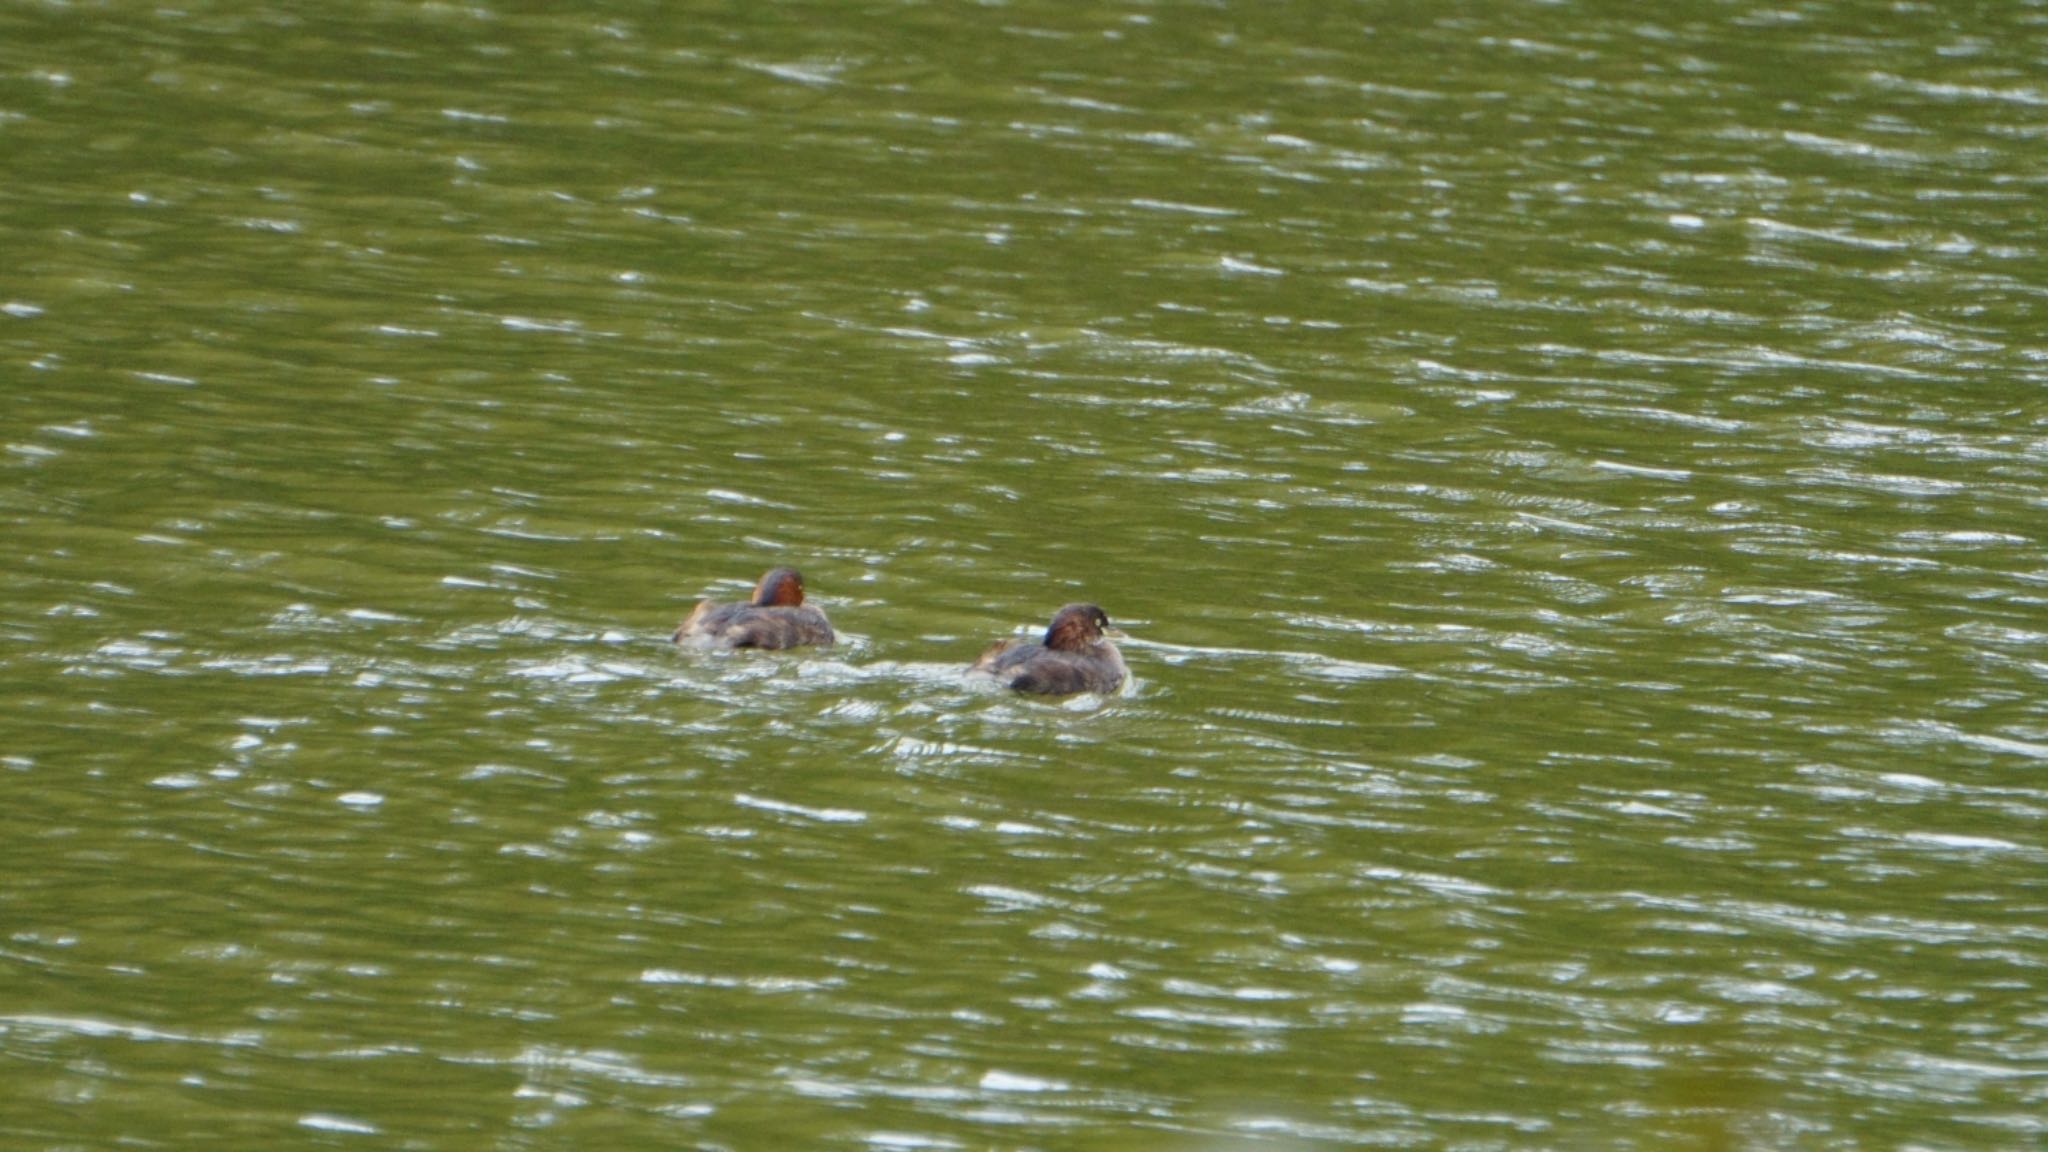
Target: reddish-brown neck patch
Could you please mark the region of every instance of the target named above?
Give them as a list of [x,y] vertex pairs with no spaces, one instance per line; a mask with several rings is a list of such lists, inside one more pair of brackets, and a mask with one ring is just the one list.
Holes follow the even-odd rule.
[[1076,604],[1064,607],[1056,614],[1045,635],[1044,644],[1049,649],[1068,651],[1084,651],[1101,639],[1104,630],[1108,625],[1108,620],[1103,610],[1093,604]]
[[772,569],[762,577],[756,587],[752,603],[757,606],[774,606],[793,607],[800,606],[804,600],[804,589],[801,575],[795,570],[787,567]]

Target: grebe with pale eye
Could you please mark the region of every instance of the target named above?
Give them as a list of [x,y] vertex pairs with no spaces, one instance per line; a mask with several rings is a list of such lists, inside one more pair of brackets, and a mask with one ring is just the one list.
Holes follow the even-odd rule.
[[1065,695],[1083,692],[1113,693],[1123,684],[1128,670],[1117,648],[1106,636],[1111,626],[1104,610],[1095,605],[1083,603],[1066,605],[1056,613],[1042,640],[1033,642],[1015,638],[999,642],[984,651],[970,671],[992,674],[1007,687],[1021,692],[1049,695]]
[[791,567],[775,567],[762,576],[749,602],[720,604],[702,600],[672,636],[676,643],[693,647],[781,649],[802,646],[829,646],[837,639],[823,611],[805,603],[802,575]]

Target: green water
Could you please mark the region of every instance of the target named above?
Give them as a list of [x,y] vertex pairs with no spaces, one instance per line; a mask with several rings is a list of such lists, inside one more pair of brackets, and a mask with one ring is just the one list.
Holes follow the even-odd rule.
[[[994,4],[8,4],[0,17],[0,1145],[10,1148],[1413,1149],[1952,1149],[2033,1147],[2048,1131],[2048,787],[2048,499],[2040,3],[1024,3]],[[1124,626],[1135,684],[1113,699],[1012,700],[961,675],[981,648],[1086,597]],[[737,595],[772,563],[796,563],[845,642],[814,655],[695,656],[665,642],[698,597]]]

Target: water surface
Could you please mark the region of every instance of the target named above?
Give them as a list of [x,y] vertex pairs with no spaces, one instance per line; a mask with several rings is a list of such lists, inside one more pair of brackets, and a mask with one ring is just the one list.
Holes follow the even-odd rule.
[[[2048,642],[2040,213],[2041,4],[1478,4],[252,5],[19,5],[0,13],[0,143],[10,187],[0,245],[0,852],[0,1043],[9,1147],[199,1146],[855,1148],[2005,1148],[2041,1141]],[[1086,597],[1126,627],[1135,684],[1114,699],[1014,700],[960,675],[982,646]],[[736,596],[777,562],[796,563],[845,638],[824,654],[692,656],[665,639],[700,595]]]

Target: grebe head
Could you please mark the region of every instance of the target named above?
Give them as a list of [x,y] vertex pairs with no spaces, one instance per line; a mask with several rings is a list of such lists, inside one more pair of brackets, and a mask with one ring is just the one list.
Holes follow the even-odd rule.
[[804,600],[804,588],[801,575],[797,570],[787,567],[776,567],[765,573],[755,588],[752,604],[759,607],[775,606],[792,607],[800,606]]
[[1045,635],[1044,644],[1047,649],[1078,652],[1087,650],[1102,639],[1111,624],[1103,609],[1093,604],[1079,603],[1065,606],[1056,613]]

